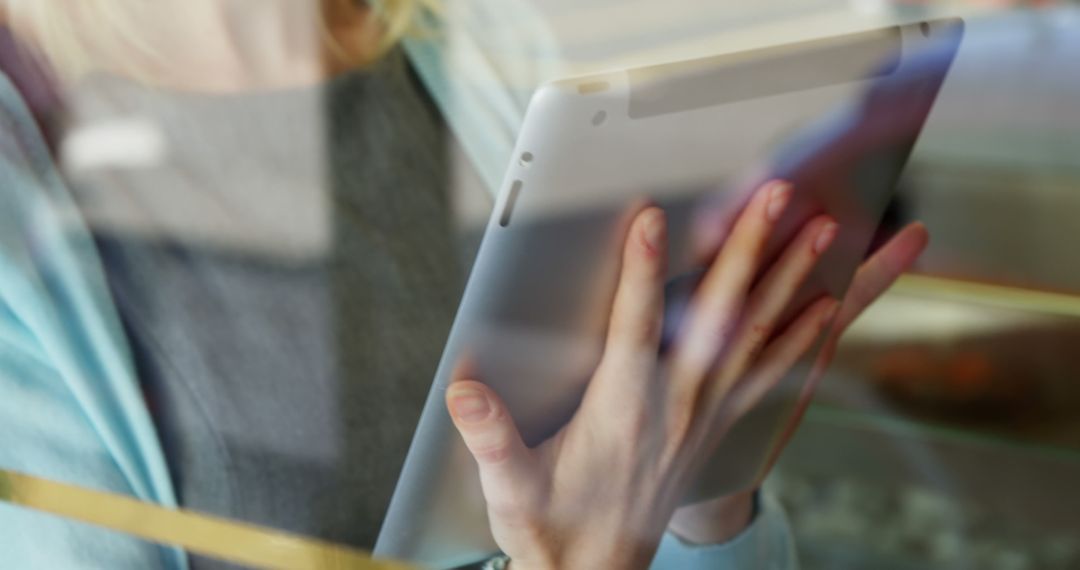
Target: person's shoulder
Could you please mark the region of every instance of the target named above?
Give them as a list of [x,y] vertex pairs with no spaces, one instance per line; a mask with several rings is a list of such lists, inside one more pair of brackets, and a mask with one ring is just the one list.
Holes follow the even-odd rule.
[[43,59],[37,56],[34,51],[17,37],[10,27],[0,22],[0,72],[3,76],[4,91],[3,112],[8,113],[15,112],[29,116],[40,130],[47,133],[55,125],[63,107],[59,84]]
[[12,265],[19,266],[18,259],[27,253],[30,225],[36,223],[42,207],[48,207],[62,185],[55,167],[53,153],[43,131],[43,123],[48,120],[46,115],[55,110],[50,98],[54,91],[47,74],[34,61],[28,49],[16,41],[8,28],[0,25],[0,255],[10,271]]
[[33,55],[33,50],[18,40],[9,27],[0,23],[0,159],[8,162],[7,168],[12,168],[11,162],[16,162],[19,168],[32,167],[37,174],[48,170],[52,162],[52,151],[46,134],[57,121],[62,106],[57,83],[40,59]]
[[0,70],[0,144],[0,160],[31,160],[36,168],[40,168],[40,161],[50,155],[32,114],[21,95],[7,75]]

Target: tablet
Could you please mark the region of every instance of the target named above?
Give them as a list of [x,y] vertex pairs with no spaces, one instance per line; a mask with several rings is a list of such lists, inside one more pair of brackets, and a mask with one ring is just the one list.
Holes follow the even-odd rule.
[[[945,19],[728,55],[645,67],[549,83],[539,89],[529,105],[516,147],[376,546],[375,555],[445,568],[478,560],[498,550],[490,534],[476,466],[454,428],[444,404],[445,387],[466,362],[472,378],[486,382],[504,399],[528,444],[535,445],[553,434],[571,417],[600,358],[618,270],[627,210],[644,197],[665,208],[669,219],[669,296],[664,328],[670,329],[703,266],[689,253],[695,217],[706,211],[728,212],[714,221],[718,226],[733,218],[754,188],[772,177],[793,181],[793,198],[771,239],[769,251],[778,253],[807,219],[826,212],[839,222],[838,236],[787,311],[791,316],[820,294],[842,297],[871,240],[958,48],[963,30],[961,22]],[[821,342],[725,439],[686,501],[747,489],[758,483],[798,398]]]

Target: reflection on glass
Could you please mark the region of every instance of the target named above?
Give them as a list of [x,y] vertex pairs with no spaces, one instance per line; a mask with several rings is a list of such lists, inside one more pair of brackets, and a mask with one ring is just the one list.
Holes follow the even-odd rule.
[[[97,537],[105,543],[119,541],[133,551],[140,545],[132,538],[182,547],[190,553],[225,562],[263,568],[316,569],[405,569],[406,565],[373,560],[363,552],[341,546],[195,513],[167,509],[119,495],[86,489],[25,474],[0,470],[0,501],[39,512],[26,515],[43,519],[46,513],[66,518],[67,540],[74,544],[83,539]],[[183,565],[179,551],[167,552],[165,561]],[[156,549],[147,544],[142,550],[151,552]]]
[[[506,165],[541,173],[547,154],[513,152],[530,94],[545,80],[680,61],[953,15],[969,15],[964,43],[902,176],[878,239],[910,220],[924,220],[935,239],[917,271],[851,329],[806,421],[765,489],[787,507],[804,567],[1072,568],[1080,564],[1080,520],[1070,507],[1080,466],[1075,344],[1080,265],[1075,258],[1080,115],[1077,111],[1080,11],[1068,4],[1002,9],[983,2],[923,3],[810,0],[790,3],[495,1],[110,1],[10,0],[0,6],[0,326],[0,468],[233,522],[261,525],[263,539],[277,532],[356,550],[373,548],[456,311],[479,237]],[[681,180],[669,184],[618,168],[621,179],[579,180],[566,205],[597,241],[613,232],[587,213],[614,209],[596,197],[615,186],[673,192],[663,205],[682,222],[708,208],[704,200],[684,199],[722,178],[726,188],[750,188],[767,174],[796,175],[845,141],[864,153],[869,139],[848,138],[856,113],[835,103],[889,95],[846,80],[838,59],[754,76],[755,61],[725,69],[726,99],[728,137],[714,145],[655,144]],[[179,551],[0,503],[0,550],[35,567],[228,568],[207,550]],[[628,120],[672,119],[671,134],[703,127],[694,112],[709,89],[690,73],[672,92],[653,91],[640,75],[626,109],[584,109],[582,122],[596,132],[613,132]],[[526,355],[546,368],[591,362],[593,346],[562,338],[587,354],[578,362],[551,359],[532,342],[551,331],[527,330],[516,336],[501,328],[488,341],[530,345]],[[251,565],[291,565],[265,542],[231,544]],[[552,272],[518,258],[511,278],[534,284]],[[525,176],[517,209],[505,226],[527,224],[532,183]],[[860,73],[891,58],[889,48],[856,52]],[[561,306],[537,301],[510,316],[555,318]],[[870,100],[875,118],[897,119],[906,102]],[[462,516],[442,527],[468,536],[475,521]],[[562,230],[562,249],[589,250],[589,244]],[[599,102],[624,86],[611,82],[588,95]],[[580,298],[606,300],[611,291],[598,286]],[[458,493],[454,499],[482,508],[481,496]],[[693,171],[690,158],[704,157],[712,171]],[[146,539],[183,543],[169,532]],[[552,393],[537,383],[536,400]]]

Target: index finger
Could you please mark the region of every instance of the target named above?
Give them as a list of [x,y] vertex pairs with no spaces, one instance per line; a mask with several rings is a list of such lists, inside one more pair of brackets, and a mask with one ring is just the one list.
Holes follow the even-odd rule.
[[750,287],[762,264],[766,245],[772,229],[790,200],[792,189],[790,184],[782,181],[773,181],[761,187],[737,219],[731,233],[705,275],[689,306],[687,323],[676,340],[676,367],[679,373],[699,379],[705,376],[713,366],[716,359],[736,330]]

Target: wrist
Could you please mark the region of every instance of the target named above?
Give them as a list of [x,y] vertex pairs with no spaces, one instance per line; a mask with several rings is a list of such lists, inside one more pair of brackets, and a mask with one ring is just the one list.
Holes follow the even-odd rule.
[[757,489],[750,490],[682,507],[677,510],[667,528],[670,532],[686,543],[698,545],[722,544],[735,538],[751,524],[755,515]]
[[506,558],[493,565],[485,565],[482,570],[557,570],[563,568],[601,568],[613,570],[639,570],[647,568],[652,561],[651,557],[643,559],[629,559],[625,557],[590,556],[583,559],[574,558],[570,560],[565,560],[560,564],[555,565],[545,564],[532,564],[526,561],[516,561],[511,558]]
[[602,568],[610,570],[641,570],[649,567],[655,554],[655,549],[649,553],[643,554],[638,552],[618,550],[618,551],[571,553],[561,557],[556,561],[537,562],[529,559],[517,559],[507,557],[498,564],[484,567],[484,570],[558,570],[566,568]]
[[509,553],[502,567],[495,566],[495,570],[559,570],[567,568],[602,568],[610,570],[641,570],[649,567],[659,546],[659,533],[655,542],[651,541],[644,543],[623,537],[616,539],[606,536],[593,536],[572,544],[562,543],[555,551],[547,550],[543,553],[535,551],[528,551],[517,554]]

